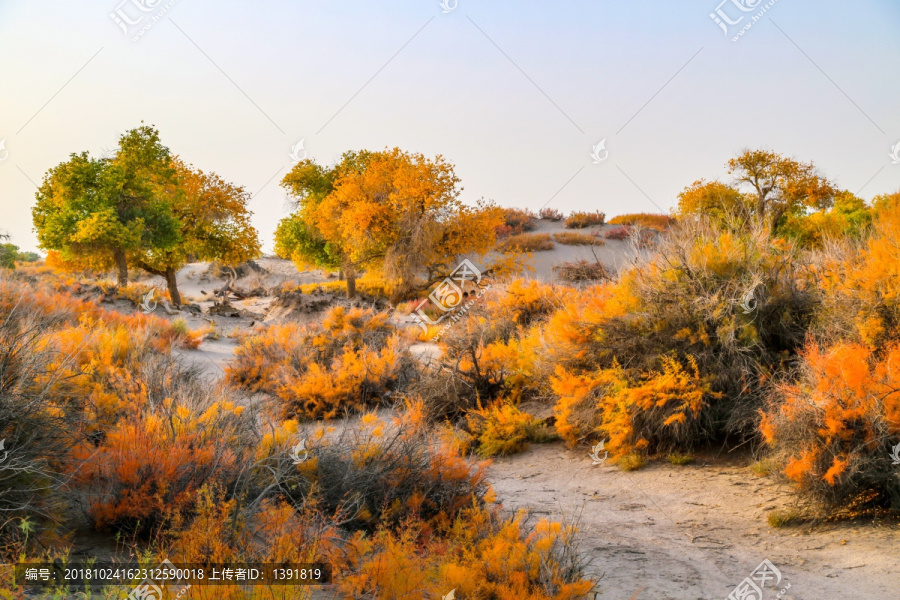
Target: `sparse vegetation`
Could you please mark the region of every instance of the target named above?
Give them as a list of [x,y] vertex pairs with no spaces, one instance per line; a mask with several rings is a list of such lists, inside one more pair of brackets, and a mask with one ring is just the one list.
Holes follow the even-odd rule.
[[781,528],[799,524],[803,522],[803,519],[800,513],[797,509],[785,509],[783,510],[775,510],[768,513],[767,517],[767,521],[770,527],[775,528]]
[[620,469],[627,472],[637,470],[646,465],[647,460],[645,456],[637,452],[630,452],[619,457],[616,462]]
[[690,464],[694,462],[694,458],[693,454],[687,453],[670,453],[666,458],[670,464],[680,466],[684,466]]
[[535,221],[538,217],[531,211],[527,209],[509,208],[502,209],[503,224],[497,228],[497,236],[502,239],[511,236],[520,235],[535,229]]
[[609,271],[603,264],[598,261],[590,261],[583,259],[582,260],[565,262],[553,267],[554,272],[556,272],[561,281],[570,283],[598,282],[611,279],[612,277]]
[[631,232],[631,228],[628,226],[616,226],[606,230],[603,234],[606,239],[619,240],[625,240],[630,236]]
[[551,238],[550,234],[532,233],[523,233],[510,236],[504,239],[500,246],[500,250],[506,252],[514,251],[525,252],[532,252],[552,250],[555,246]]
[[539,210],[538,216],[540,219],[555,222],[561,221],[564,217],[563,213],[553,208],[546,207]]
[[583,245],[596,246],[604,245],[605,241],[594,234],[588,234],[577,232],[570,232],[559,232],[554,234],[555,241],[565,245],[572,245],[579,246]]
[[634,213],[628,214],[620,215],[609,220],[608,223],[614,225],[635,226],[635,225],[660,231],[664,231],[668,229],[675,223],[675,219],[669,215],[648,213]]
[[606,217],[604,213],[599,211],[591,212],[576,212],[571,213],[565,220],[565,227],[568,229],[582,229],[592,227],[598,227],[604,225]]

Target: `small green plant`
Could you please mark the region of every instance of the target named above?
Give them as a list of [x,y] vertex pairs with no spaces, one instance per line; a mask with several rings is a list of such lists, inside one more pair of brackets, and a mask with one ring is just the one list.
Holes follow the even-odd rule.
[[771,511],[767,516],[767,520],[770,527],[779,528],[798,524],[803,521],[802,517],[798,510],[793,508],[785,509]]
[[777,464],[772,459],[762,459],[750,465],[750,471],[755,475],[761,477],[765,477],[779,470]]
[[647,460],[645,456],[636,452],[632,452],[622,456],[617,460],[617,464],[621,470],[628,472],[640,469],[641,467],[645,466]]
[[183,318],[179,318],[172,322],[172,327],[174,332],[180,336],[186,336],[189,332],[189,328],[187,323]]
[[542,421],[531,429],[530,434],[530,441],[541,444],[546,443],[551,443],[560,440],[561,438],[552,425],[548,425]]
[[670,464],[675,465],[682,466],[690,464],[694,462],[694,456],[690,453],[679,453],[675,452],[668,455],[667,459]]

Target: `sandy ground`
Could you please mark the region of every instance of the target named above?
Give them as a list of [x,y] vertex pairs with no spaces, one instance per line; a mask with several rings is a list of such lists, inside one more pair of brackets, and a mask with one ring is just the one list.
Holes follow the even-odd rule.
[[[616,271],[634,260],[640,251],[634,249],[628,240],[607,240],[601,237],[602,245],[592,247],[588,246],[576,246],[566,245],[556,242],[553,250],[534,252],[532,256],[534,270],[523,274],[539,280],[549,282],[559,282],[558,278],[553,270],[554,267],[564,262],[583,260],[593,261],[598,260],[611,270]],[[563,222],[555,222],[538,220],[532,233],[548,233],[552,235],[556,233],[567,232],[589,233],[608,230],[612,227],[608,225],[597,228],[583,229],[566,229]]]
[[[804,600],[833,599],[900,600],[900,526],[896,523],[857,522],[811,525],[773,529],[765,522],[768,511],[792,506],[793,498],[789,488],[769,478],[761,478],[749,472],[749,458],[705,459],[680,468],[661,461],[629,474],[607,464],[593,466],[586,449],[571,452],[560,443],[533,446],[525,453],[494,461],[488,476],[506,509],[530,508],[536,517],[580,519],[582,555],[592,562],[588,572],[600,580],[596,599],[625,600],[634,597],[641,600],[722,600],[766,558],[781,571],[783,579],[778,589],[767,587],[763,599]],[[231,303],[245,311],[240,317],[182,316],[193,329],[209,325],[211,320],[223,335],[181,355],[213,380],[220,378],[238,343],[228,334],[248,330],[263,319],[269,299],[263,298]],[[288,261],[265,259],[259,261],[270,273],[238,281],[242,288],[250,287],[250,279],[263,277],[266,285],[291,280],[303,283],[327,279],[321,272],[298,273]],[[213,304],[207,293],[222,283],[203,279],[204,264],[187,265],[178,276],[184,294],[205,308]],[[536,254],[537,278],[552,279],[552,266],[566,259],[593,258],[588,248],[557,245],[555,250]],[[600,258],[611,267],[628,260],[628,243],[608,241]],[[413,347],[414,354],[427,361],[440,355],[435,345],[421,342]],[[333,588],[315,591],[313,598],[332,598]],[[561,226],[541,222],[543,230],[561,230]],[[790,584],[783,596],[776,594]]]
[[528,507],[540,517],[579,519],[583,554],[594,562],[588,570],[600,579],[598,599],[626,600],[636,593],[640,600],[722,600],[766,558],[780,570],[783,578],[779,589],[766,588],[765,599],[773,598],[789,583],[783,600],[854,599],[890,600],[900,598],[900,528],[897,523],[880,524],[870,521],[773,529],[765,521],[768,511],[793,505],[789,488],[773,480],[752,475],[744,459],[707,459],[683,467],[657,462],[630,473],[605,464],[594,466],[586,449],[570,451],[562,444],[534,445],[527,452],[495,461],[488,473],[498,495],[508,509]]

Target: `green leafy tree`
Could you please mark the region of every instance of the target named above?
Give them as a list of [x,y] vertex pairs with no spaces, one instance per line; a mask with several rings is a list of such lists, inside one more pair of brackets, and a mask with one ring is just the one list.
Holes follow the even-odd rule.
[[177,306],[181,301],[175,273],[189,260],[212,260],[231,265],[259,256],[260,248],[257,233],[250,223],[249,194],[242,188],[226,182],[214,173],[205,173],[184,164],[161,143],[158,131],[151,126],[142,126],[121,135],[116,155],[108,159],[95,159],[84,153],[71,155],[70,160],[49,171],[37,195],[37,203],[33,210],[34,224],[42,247],[59,252],[61,260],[98,268],[116,265],[119,285],[126,285],[129,264],[165,278],[172,302]]
[[41,257],[38,253],[30,251],[25,251],[23,252],[19,252],[17,260],[21,262],[27,262],[25,263],[35,262],[41,259]]
[[119,286],[127,284],[129,253],[142,252],[149,248],[163,250],[172,248],[179,239],[179,224],[172,212],[167,190],[173,186],[176,175],[168,148],[161,144],[157,130],[149,126],[142,126],[121,135],[115,157],[94,159],[86,152],[71,155],[69,160],[48,171],[36,196],[37,201],[32,210],[34,226],[42,249],[59,251],[63,260],[86,260],[96,264],[112,264],[116,266]]
[[16,265],[15,264],[19,254],[19,248],[13,244],[9,243],[0,244],[0,268],[14,269]]

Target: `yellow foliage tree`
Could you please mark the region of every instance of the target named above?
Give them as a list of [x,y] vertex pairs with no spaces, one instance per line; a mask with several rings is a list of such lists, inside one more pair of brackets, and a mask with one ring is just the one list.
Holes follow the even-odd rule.
[[281,222],[276,233],[276,251],[301,263],[341,269],[347,280],[348,297],[356,296],[356,273],[367,268],[382,271],[390,285],[393,300],[398,301],[414,292],[426,289],[449,274],[462,256],[472,254],[485,255],[496,243],[496,229],[502,225],[502,211],[491,205],[466,206],[458,199],[461,189],[451,164],[440,156],[431,159],[395,149],[378,152],[347,152],[339,164],[329,168],[321,167],[310,160],[300,161],[281,183],[297,201],[298,211]]
[[251,195],[243,188],[227,182],[215,173],[205,173],[188,165],[176,158],[173,162],[178,183],[169,189],[171,212],[180,224],[180,234],[178,242],[169,248],[159,249],[152,248],[138,254],[137,265],[148,272],[165,277],[172,302],[179,306],[181,302],[176,279],[177,270],[190,260],[202,260],[215,261],[228,265],[235,265],[260,255],[260,246],[256,230],[250,223],[251,212],[247,208]]

